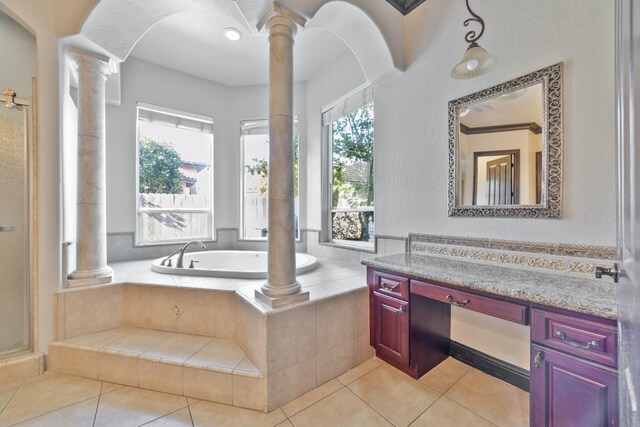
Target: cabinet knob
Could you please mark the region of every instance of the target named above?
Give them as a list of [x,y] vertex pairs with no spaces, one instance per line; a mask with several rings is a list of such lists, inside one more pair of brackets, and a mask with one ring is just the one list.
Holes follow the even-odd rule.
[[535,368],[539,368],[542,364],[544,359],[544,354],[542,351],[538,351],[534,359],[534,362]]
[[401,305],[399,309],[399,315],[401,316],[403,315],[405,310],[405,306],[403,305]]

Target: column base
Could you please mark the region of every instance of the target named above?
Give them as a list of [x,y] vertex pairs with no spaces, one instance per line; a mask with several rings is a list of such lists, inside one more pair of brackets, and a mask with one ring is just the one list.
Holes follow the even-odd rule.
[[255,290],[255,296],[257,300],[273,308],[277,308],[283,306],[295,303],[309,300],[309,292],[300,292],[290,295],[275,297],[271,297],[264,294],[262,290]]
[[113,269],[107,265],[105,268],[94,270],[85,271],[81,270],[76,270],[70,274],[69,274],[67,282],[67,287],[75,287],[92,285],[110,283],[113,278]]

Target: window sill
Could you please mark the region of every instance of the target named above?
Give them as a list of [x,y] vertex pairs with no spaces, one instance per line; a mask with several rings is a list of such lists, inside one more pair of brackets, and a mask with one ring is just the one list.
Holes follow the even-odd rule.
[[376,254],[377,250],[375,243],[371,242],[363,242],[335,241],[330,242],[322,242],[318,244],[325,246],[343,249],[355,251],[360,252]]

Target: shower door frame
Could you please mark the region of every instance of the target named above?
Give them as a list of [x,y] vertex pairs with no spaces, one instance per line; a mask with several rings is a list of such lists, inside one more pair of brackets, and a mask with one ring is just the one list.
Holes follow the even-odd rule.
[[15,96],[8,96],[0,93],[0,108],[7,108],[4,104],[8,102],[12,102],[21,107],[26,107],[25,116],[25,152],[27,188],[26,209],[28,237],[25,241],[28,257],[25,264],[28,272],[27,276],[28,308],[28,328],[29,344],[27,349],[4,354],[0,358],[10,358],[34,352],[38,348],[37,319],[37,296],[38,284],[37,267],[38,263],[37,194],[37,185],[36,174],[37,166],[36,133],[37,127],[36,104],[36,93],[37,79],[33,76],[32,81],[32,99]]

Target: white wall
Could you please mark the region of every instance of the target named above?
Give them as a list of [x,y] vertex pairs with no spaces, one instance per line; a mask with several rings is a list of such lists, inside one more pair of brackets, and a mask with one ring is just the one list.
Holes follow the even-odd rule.
[[[240,147],[240,120],[268,117],[268,89],[267,85],[239,87],[229,87],[162,67],[130,57],[121,67],[122,79],[122,106],[107,106],[107,229],[109,233],[135,231],[135,195],[136,105],[139,101],[183,111],[212,116],[214,120],[214,219],[216,228],[238,228],[240,223],[240,184],[241,170]],[[306,130],[306,83],[295,83],[294,111],[299,115],[301,136]],[[301,151],[306,142],[301,138]]]
[[27,98],[31,98],[32,94],[32,79],[36,74],[36,41],[34,36],[22,26],[0,11],[0,58],[2,58],[2,68],[0,71],[0,90],[7,88],[13,89],[18,97]]
[[[462,3],[453,3],[446,0],[430,0],[408,15],[406,31],[414,41],[408,46],[414,61],[403,76],[376,88],[376,233],[404,236],[407,232],[417,232],[528,240],[615,245],[616,241],[614,75],[614,3],[595,0],[543,0],[534,2],[487,0],[477,6],[477,12],[485,19],[487,27],[480,44],[498,57],[498,66],[485,76],[465,81],[454,81],[449,74],[453,65],[458,62],[465,50],[464,35],[467,29],[461,24],[468,15]],[[564,62],[564,150],[563,215],[561,220],[448,218],[447,213],[447,102],[457,98],[542,68],[560,61]]]
[[[616,245],[614,65],[614,3],[595,0],[541,0],[537,2],[485,0],[475,10],[485,19],[487,27],[481,45],[498,57],[498,66],[485,76],[465,81],[453,80],[448,73],[466,50],[464,20],[468,17],[464,4],[441,0],[429,0],[409,14],[405,22],[405,45],[409,66],[403,75],[374,87],[375,117],[375,165],[376,234],[402,236],[410,232],[557,242]],[[544,220],[473,218],[448,218],[447,213],[448,151],[448,126],[447,105],[449,101],[545,67],[559,62],[564,62],[563,217],[559,220]],[[309,145],[308,228],[321,228],[320,153],[319,110],[334,97],[363,83],[356,67],[345,65],[341,57],[308,82]],[[453,311],[451,339],[528,369],[529,330],[505,321]]]
[[[409,14],[406,23],[408,57],[413,61],[402,76],[374,87],[376,128],[375,141],[376,175],[376,234],[401,235],[413,232],[529,240],[615,245],[615,178],[614,49],[614,4],[596,0],[576,1],[501,2],[497,0],[483,2],[478,11],[485,19],[487,27],[481,44],[498,57],[498,66],[485,76],[465,81],[453,80],[448,73],[467,48],[464,42],[466,10],[445,0],[430,0]],[[447,103],[454,99],[548,66],[557,62],[564,62],[564,151],[563,216],[561,220],[448,218],[447,213],[447,176],[448,170]],[[314,96],[315,92],[330,91],[353,75],[339,60],[308,82],[310,118],[323,105]],[[320,228],[320,192],[315,187],[309,189],[308,228]],[[309,162],[317,161],[317,152],[309,151]],[[319,132],[310,119],[310,135]],[[330,71],[338,75],[332,80]]]

